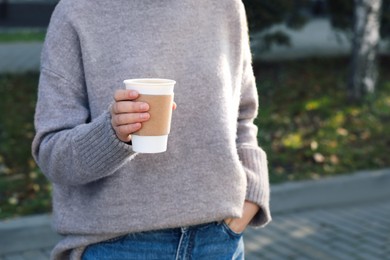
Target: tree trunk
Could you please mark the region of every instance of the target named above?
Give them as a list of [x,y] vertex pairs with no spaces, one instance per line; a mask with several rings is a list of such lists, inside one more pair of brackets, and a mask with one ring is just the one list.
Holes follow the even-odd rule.
[[349,99],[353,101],[360,101],[365,95],[374,93],[378,77],[377,56],[378,49],[380,38],[380,15],[382,4],[382,0],[355,0],[354,21],[354,30],[352,56],[348,86]]

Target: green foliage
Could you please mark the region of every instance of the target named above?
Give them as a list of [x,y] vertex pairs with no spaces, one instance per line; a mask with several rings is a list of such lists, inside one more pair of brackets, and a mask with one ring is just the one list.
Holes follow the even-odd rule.
[[31,155],[31,143],[34,133],[33,120],[33,116],[35,108],[36,92],[38,81],[38,74],[13,75],[0,75],[0,160],[0,219],[21,215],[50,211],[50,186],[40,172]]
[[352,31],[353,25],[353,13],[354,1],[344,0],[328,0],[328,4],[330,13],[331,23],[334,28],[341,30]]
[[251,33],[263,33],[261,50],[262,49],[266,50],[274,44],[281,45],[290,45],[290,41],[288,35],[279,30],[269,30],[273,25],[284,24],[291,28],[299,29],[305,24],[306,20],[304,16],[300,13],[301,7],[307,5],[311,1],[299,0],[294,1],[276,0],[272,1],[254,0],[243,0],[248,18],[248,23]]
[[[281,63],[257,64],[256,68],[260,99],[259,123],[259,142],[268,153],[271,173],[270,177],[272,182],[279,182],[289,180],[309,179],[366,169],[372,169],[390,166],[390,158],[387,153],[390,142],[390,75],[384,75],[380,81],[377,95],[372,97],[362,104],[348,104],[347,100],[346,87],[344,79],[347,73],[348,61],[344,59],[330,59],[328,60],[316,60],[294,61]],[[389,67],[389,62],[381,61],[383,70]]]
[[[353,24],[353,16],[354,1],[348,0],[328,0],[329,11],[330,13],[331,23],[333,27],[339,30],[348,32],[352,32]],[[382,0],[381,30],[381,35],[382,39],[389,38],[390,36],[390,0]]]
[[382,38],[384,38],[388,39],[390,36],[390,0],[383,0],[382,6],[383,5],[382,9],[381,20],[381,34]]

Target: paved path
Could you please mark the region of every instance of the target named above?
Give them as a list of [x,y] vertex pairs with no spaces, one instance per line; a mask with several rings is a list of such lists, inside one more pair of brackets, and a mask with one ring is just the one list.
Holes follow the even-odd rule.
[[346,207],[326,208],[314,210],[307,210],[299,212],[281,215],[276,215],[273,222],[267,227],[259,231],[249,230],[246,235],[246,252],[249,259],[310,259],[321,260],[338,259],[343,260],[354,259],[381,260],[390,259],[390,200],[385,201],[373,202],[368,204],[352,205]]
[[44,260],[49,259],[50,252],[53,247],[60,238],[61,237],[53,232],[50,226],[50,217],[46,214],[37,216],[21,218],[16,220],[0,222],[0,260]]
[[16,73],[20,72],[31,71],[39,71],[40,61],[40,55],[42,48],[42,42],[33,42],[31,43],[0,43],[0,72]]
[[[246,259],[251,260],[264,259],[277,260],[281,259],[348,260],[362,259],[366,260],[390,260],[390,188],[390,168],[377,171],[364,172],[316,181],[308,181],[284,184],[272,186],[271,205],[273,209],[273,221],[267,227],[260,229],[249,228],[245,233],[244,237],[246,246]],[[46,215],[35,216],[0,222],[0,260],[47,260],[51,249],[60,238],[50,227],[50,216]],[[364,198],[356,193],[364,194]]]

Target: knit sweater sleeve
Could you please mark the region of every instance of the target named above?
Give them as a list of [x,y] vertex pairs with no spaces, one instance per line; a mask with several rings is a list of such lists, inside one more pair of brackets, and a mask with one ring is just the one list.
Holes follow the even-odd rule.
[[250,224],[256,226],[262,226],[267,224],[271,219],[269,206],[270,192],[268,172],[267,159],[266,153],[258,146],[257,137],[257,127],[254,123],[254,119],[257,117],[258,107],[258,95],[252,65],[251,53],[249,44],[249,40],[246,21],[241,22],[244,24],[243,29],[243,72],[241,90],[241,97],[239,109],[237,136],[237,145],[239,157],[245,170],[247,177],[247,187],[246,200],[253,202],[259,205],[261,209],[257,215],[253,219]]
[[32,148],[33,155],[42,171],[52,182],[63,185],[78,185],[85,184],[112,174],[127,160],[131,159],[134,154],[130,146],[118,140],[110,123],[110,115],[108,109],[99,116],[91,118],[84,76],[80,43],[75,29],[60,2],[53,14],[46,38],[41,59],[41,70],[35,116],[36,135],[33,141]]

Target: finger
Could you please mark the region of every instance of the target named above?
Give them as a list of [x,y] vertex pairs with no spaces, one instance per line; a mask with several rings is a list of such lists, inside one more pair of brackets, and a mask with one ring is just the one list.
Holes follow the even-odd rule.
[[116,134],[119,139],[124,142],[129,142],[131,139],[131,134],[137,131],[142,127],[141,123],[136,123],[134,124],[123,125],[115,127],[114,127]]
[[173,105],[172,109],[175,110],[176,110],[177,106],[178,105],[174,102],[173,101]]
[[117,114],[113,115],[111,121],[113,126],[118,126],[130,124],[138,123],[146,121],[150,118],[150,114],[148,113],[128,113],[124,114]]
[[136,113],[145,112],[149,110],[149,106],[147,103],[143,102],[125,101],[120,101],[122,102],[117,102],[112,105],[112,112],[113,114],[128,113]]
[[115,101],[133,100],[137,98],[139,94],[138,93],[137,91],[133,90],[121,89],[119,89],[115,91],[114,96]]

